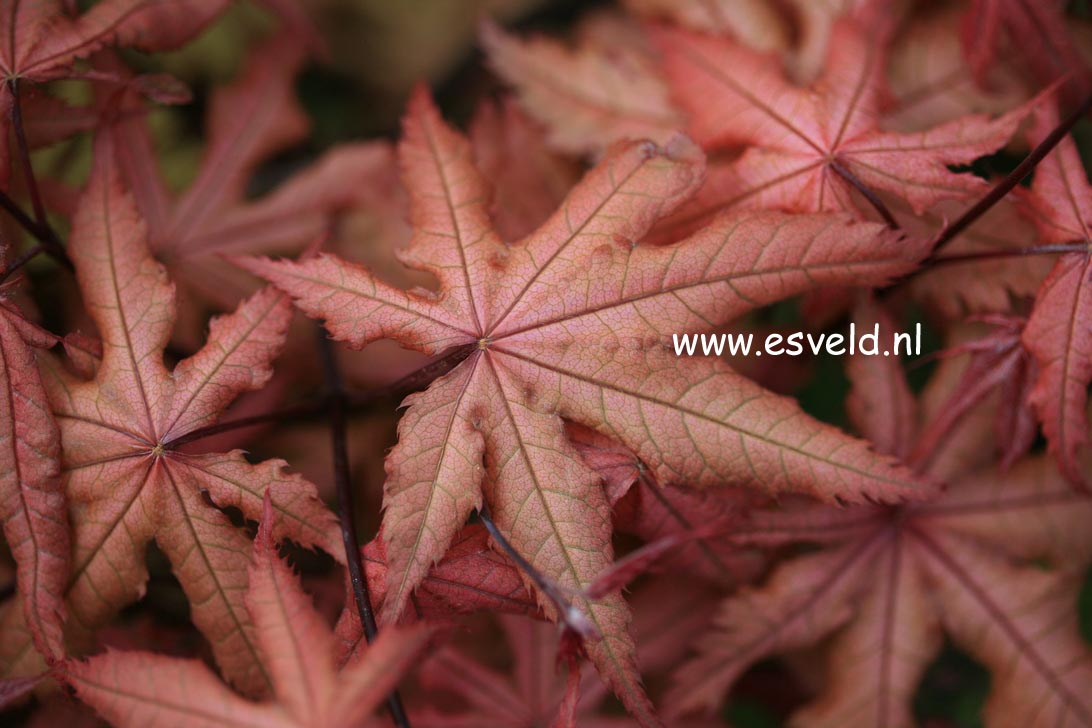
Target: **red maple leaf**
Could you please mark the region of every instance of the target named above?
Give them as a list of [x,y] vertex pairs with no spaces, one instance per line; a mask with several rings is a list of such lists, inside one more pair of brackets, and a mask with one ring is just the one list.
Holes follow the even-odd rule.
[[[922,484],[897,465],[803,414],[793,402],[762,390],[715,361],[681,359],[668,349],[670,332],[698,328],[822,283],[882,280],[913,265],[915,246],[868,223],[850,223],[842,217],[743,213],[725,217],[675,248],[632,246],[654,222],[700,184],[701,157],[689,141],[679,137],[663,149],[646,142],[618,146],[573,190],[549,221],[515,246],[501,243],[487,220],[489,189],[469,158],[469,144],[443,124],[427,97],[419,92],[412,101],[400,153],[411,200],[415,237],[403,261],[436,274],[442,292],[396,290],[364,269],[327,255],[299,262],[251,260],[242,264],[290,293],[304,313],[324,319],[332,335],[357,347],[385,337],[432,355],[457,349],[467,357],[452,371],[407,400],[398,445],[388,457],[384,528],[390,567],[385,616],[391,621],[474,509],[486,501],[500,529],[537,568],[564,588],[579,592],[610,560],[608,503],[598,481],[563,435],[561,416],[594,427],[628,445],[665,483],[684,481],[699,486],[731,482],[773,490],[799,489],[848,500],[906,498],[923,492]],[[604,639],[589,648],[594,661],[631,710],[647,723],[654,719],[635,679],[626,611],[620,598],[581,605]]]
[[110,650],[84,662],[71,660],[61,668],[62,677],[73,686],[80,698],[117,726],[206,726],[294,728],[326,726],[353,728],[371,716],[427,646],[431,631],[427,627],[387,628],[362,654],[341,668],[336,667],[336,640],[287,564],[278,556],[270,524],[274,522],[268,493],[249,571],[245,605],[257,628],[259,654],[272,681],[275,702],[253,703],[231,691],[202,662],[164,656],[156,653]]
[[[145,227],[121,181],[108,135],[98,139],[93,173],[76,214],[68,250],[74,262],[80,291],[103,341],[102,361],[91,381],[81,380],[57,365],[49,367],[46,385],[52,411],[60,426],[64,487],[72,505],[74,556],[66,596],[74,632],[94,628],[141,595],[146,579],[145,550],[152,538],[166,554],[191,602],[193,622],[209,637],[215,656],[232,681],[248,692],[263,693],[269,679],[259,660],[255,629],[243,604],[247,539],[216,506],[237,508],[249,519],[260,520],[263,493],[273,494],[276,534],[340,554],[335,519],[305,480],[285,472],[283,460],[251,465],[241,451],[196,455],[179,452],[172,442],[214,421],[239,393],[258,388],[272,375],[270,363],[282,345],[291,314],[290,303],[270,288],[248,299],[233,314],[213,320],[207,345],[169,372],[162,359],[174,318],[174,288],[147,248]],[[26,671],[26,644],[6,639],[2,656],[9,671]]]

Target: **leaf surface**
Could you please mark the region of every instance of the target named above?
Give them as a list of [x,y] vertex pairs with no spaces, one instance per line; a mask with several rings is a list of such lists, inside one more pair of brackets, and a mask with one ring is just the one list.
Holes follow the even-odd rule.
[[[737,530],[737,539],[768,545],[809,544],[819,549],[783,562],[762,586],[747,588],[723,601],[712,631],[695,642],[697,654],[677,673],[669,704],[680,710],[712,709],[747,667],[766,657],[820,644],[827,639],[827,679],[817,698],[796,713],[793,720],[800,725],[914,726],[911,706],[921,678],[942,647],[942,633],[985,665],[992,677],[985,718],[990,725],[1085,725],[1092,717],[1092,703],[1082,686],[1092,679],[1092,655],[1078,633],[1076,605],[1081,573],[1092,559],[1092,543],[1080,525],[1092,514],[1092,499],[1072,491],[1049,457],[1025,459],[1002,476],[993,467],[953,477],[951,489],[936,501],[887,508],[857,507],[841,510],[806,504],[756,514]],[[852,367],[856,395],[861,401],[880,400],[889,384]],[[971,438],[988,443],[990,433],[971,420],[937,447],[957,449]],[[869,427],[866,421],[858,425],[887,439],[889,429]],[[911,431],[896,445],[909,450],[915,436]],[[850,410],[871,419],[870,412],[859,407]],[[868,359],[881,368],[884,360]]]
[[[1051,451],[1055,454],[1062,469],[1074,483],[1088,486],[1088,475],[1079,462],[1079,455],[1088,443],[1087,388],[1092,379],[1092,206],[1092,187],[1073,140],[1067,137],[1037,168],[1029,203],[1042,243],[1084,242],[1090,250],[1062,255],[1041,285],[1022,337],[1025,347],[1035,358],[1039,371],[1030,399],[1039,417]],[[1037,142],[1056,125],[1056,113],[1045,111],[1037,115],[1031,135]]]
[[918,213],[941,200],[974,197],[985,189],[985,183],[974,175],[950,171],[952,165],[964,165],[1005,145],[1031,108],[1026,105],[992,120],[984,115],[967,115],[924,131],[905,133],[882,131],[880,124],[886,90],[884,76],[886,57],[885,31],[844,19],[834,26],[824,73],[810,88],[792,85],[771,58],[733,41],[672,28],[656,28],[653,35],[664,55],[664,66],[675,97],[690,115],[689,131],[704,149],[712,150],[735,145],[748,147],[738,159],[717,169],[710,179],[706,205],[776,208],[801,211],[864,210],[867,206],[858,190],[893,192]]
[[571,49],[549,38],[541,37],[525,41],[510,36],[494,25],[484,25],[481,34],[481,41],[497,74],[519,89],[521,104],[534,116],[548,125],[550,142],[559,150],[573,152],[598,152],[617,139],[644,138],[665,142],[683,123],[683,118],[671,102],[666,84],[645,47],[644,39],[632,27],[618,34],[619,43],[605,43],[606,34],[588,37],[577,47]]
[[[805,416],[792,401],[770,394],[714,361],[681,359],[668,349],[671,332],[701,329],[816,285],[884,280],[914,264],[915,246],[874,226],[837,217],[747,213],[729,216],[675,247],[655,248],[633,245],[654,222],[692,192],[701,180],[701,154],[681,136],[662,148],[647,142],[615,146],[538,230],[512,246],[500,242],[488,218],[489,187],[474,166],[467,141],[445,126],[426,95],[418,93],[412,101],[400,152],[416,232],[402,260],[436,275],[441,292],[398,290],[359,267],[327,255],[299,262],[250,259],[242,264],[291,294],[302,311],[325,322],[332,335],[356,348],[385,337],[433,356],[452,349],[470,353],[456,368],[407,400],[397,445],[387,459],[384,534],[390,560],[384,617],[391,622],[474,509],[485,500],[503,534],[535,567],[573,593],[585,588],[610,562],[610,512],[602,486],[564,435],[561,417],[585,424],[627,445],[665,483],[750,485],[772,491],[813,491],[827,498],[896,500],[922,494],[928,486],[863,444]],[[583,607],[605,639],[589,647],[594,661],[629,708],[649,723],[648,703],[636,685],[625,605],[613,597]]]
[[246,278],[222,260],[223,254],[289,254],[320,237],[338,214],[369,198],[370,188],[393,162],[389,146],[381,142],[347,144],[335,148],[270,192],[252,201],[247,188],[259,164],[305,137],[310,123],[295,98],[295,78],[306,60],[306,47],[288,33],[273,37],[255,51],[237,79],[212,94],[206,121],[208,141],[196,178],[177,198],[169,193],[155,162],[155,152],[145,118],[140,114],[122,114],[112,126],[121,170],[148,225],[149,246],[185,293],[181,314],[188,319],[202,312],[197,301],[210,303],[218,310],[228,310],[254,288]]
[[64,655],[63,630],[65,611],[63,594],[68,576],[70,542],[66,502],[60,479],[60,437],[58,427],[51,414],[32,347],[48,348],[55,343],[55,338],[24,319],[12,302],[0,298],[0,511],[6,540],[17,565],[17,587],[25,622],[39,652],[50,660]]
[[277,553],[271,530],[272,509],[267,495],[264,516],[255,542],[245,602],[258,631],[261,657],[272,679],[275,701],[256,704],[231,691],[203,663],[150,653],[109,651],[83,662],[70,660],[64,668],[64,678],[73,685],[80,697],[117,726],[333,726],[343,728],[356,726],[373,714],[425,647],[432,631],[424,627],[386,629],[362,655],[337,671],[334,635],[314,608],[295,575]]
[[76,378],[55,364],[49,367],[45,387],[61,432],[63,485],[73,505],[74,559],[67,595],[70,613],[78,629],[94,629],[142,594],[147,575],[144,564],[145,548],[153,538],[167,556],[190,601],[193,621],[209,639],[218,662],[236,685],[249,692],[262,693],[268,680],[258,658],[253,625],[242,601],[247,581],[247,539],[215,505],[237,507],[247,519],[261,520],[263,494],[274,495],[275,533],[341,557],[335,519],[305,480],[285,472],[282,460],[250,465],[241,453],[190,455],[175,450],[173,441],[213,422],[238,394],[261,387],[272,374],[270,364],[283,344],[292,309],[286,298],[270,289],[255,294],[232,314],[212,321],[206,346],[168,371],[162,357],[174,318],[174,288],[146,245],[145,226],[121,182],[108,136],[98,138],[93,175],[77,209],[69,248],[83,299],[103,341],[102,361],[91,381]]

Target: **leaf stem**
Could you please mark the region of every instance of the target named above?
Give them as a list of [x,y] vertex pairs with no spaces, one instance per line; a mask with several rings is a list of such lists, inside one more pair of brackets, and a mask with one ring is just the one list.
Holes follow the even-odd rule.
[[[449,349],[439,357],[391,384],[367,392],[355,394],[341,392],[348,413],[366,410],[379,403],[400,399],[408,394],[425,388],[435,379],[453,369],[475,350],[476,345],[467,345]],[[327,413],[328,403],[323,399],[256,415],[224,421],[200,428],[180,436],[164,445],[174,448],[208,437],[241,428],[288,420],[316,417]]]
[[34,219],[24,212],[6,193],[0,192],[0,204],[15,218],[17,222],[40,242],[46,252],[70,269],[73,269],[59,238],[50,225],[33,169],[23,121],[18,79],[9,79],[8,84],[12,97],[11,119],[15,137],[17,151],[34,211]]
[[22,117],[21,102],[18,79],[13,78],[8,81],[13,100],[11,114],[18,152],[33,206],[36,222],[43,227],[47,224],[46,214],[33,170]]
[[45,251],[45,246],[39,243],[34,246],[23,253],[17,258],[0,273],[0,283],[7,281],[10,277],[36,256]]
[[[938,265],[1000,259],[1018,257],[1028,257],[1042,255],[1055,255],[1076,252],[1086,252],[1090,249],[1088,243],[1081,241],[1033,246],[1008,250],[986,251],[937,257],[932,261],[932,265]],[[922,267],[921,271],[928,270]]]
[[323,399],[256,415],[228,420],[199,428],[165,443],[164,446],[173,449],[195,441],[238,429],[264,424],[319,416],[325,413],[328,407],[327,402]]
[[[327,406],[330,420],[332,452],[338,504],[338,512],[348,568],[356,605],[366,641],[370,644],[374,641],[378,630],[360,554],[360,544],[356,533],[347,444],[346,402],[343,381],[338,368],[331,341],[327,338],[325,330],[319,327],[317,331],[319,349],[328,388]],[[394,723],[399,728],[411,728],[398,691],[394,689],[387,698],[387,706]]]
[[1021,182],[1061,141],[1081,118],[1092,109],[1092,94],[1088,94],[1077,108],[1045,137],[1024,159],[1019,165],[1001,180],[977,203],[939,233],[933,245],[932,253],[923,263],[930,263],[936,261],[938,252],[969,227]]
[[888,227],[894,230],[901,229],[893,215],[877,194],[855,175],[836,158],[829,162],[830,168],[859,192],[873,207],[877,211]]
[[492,519],[488,505],[483,501],[478,510],[478,515],[491,537],[517,566],[522,571],[529,577],[541,594],[545,596],[554,604],[558,620],[575,633],[582,637],[596,636],[595,630],[585,615],[571,603],[563,588],[554,581],[543,574],[516,549],[498,528]]

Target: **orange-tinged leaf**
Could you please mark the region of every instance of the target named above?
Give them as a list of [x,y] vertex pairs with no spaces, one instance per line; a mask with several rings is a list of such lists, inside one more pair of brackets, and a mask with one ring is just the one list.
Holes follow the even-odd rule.
[[[566,434],[573,442],[584,461],[601,476],[614,510],[613,518],[616,530],[636,535],[649,542],[671,537],[681,538],[678,548],[664,557],[664,570],[673,573],[687,573],[726,586],[733,586],[755,575],[763,560],[752,550],[738,548],[731,540],[732,524],[740,518],[745,507],[762,502],[757,494],[737,488],[716,488],[701,490],[661,485],[654,480],[643,465],[632,453],[615,441],[590,429],[567,422]],[[691,536],[703,524],[715,525],[716,532],[694,541]]]
[[275,728],[294,725],[280,707],[254,704],[235,694],[203,663],[197,660],[184,660],[155,653],[110,651],[83,662],[70,662],[66,668],[66,678],[75,688],[81,699],[117,725],[147,726],[151,728],[165,728],[182,725],[201,727]]
[[60,436],[43,388],[32,346],[52,346],[55,338],[25,320],[17,309],[6,300],[0,300],[0,512],[6,540],[17,565],[17,589],[24,619],[38,651],[49,660],[63,657],[64,594],[70,558],[70,541],[66,502],[60,480]]
[[[848,377],[859,385],[852,389],[846,403],[847,415],[861,434],[874,444],[878,451],[905,459],[909,453],[917,423],[916,403],[901,370],[900,360],[896,357],[874,357],[858,353],[849,358],[846,365]],[[871,297],[863,297],[854,308],[852,319],[858,330],[866,334],[879,333],[877,345],[885,349],[897,330],[890,313]]]
[[102,361],[91,381],[76,379],[55,364],[49,368],[46,389],[61,432],[65,489],[73,503],[74,563],[67,594],[72,621],[81,629],[94,629],[142,593],[146,579],[145,548],[153,538],[166,554],[190,601],[192,621],[208,636],[218,662],[234,683],[249,693],[263,693],[268,683],[255,641],[254,627],[242,601],[247,581],[247,539],[215,505],[237,507],[246,518],[261,521],[264,494],[277,498],[273,527],[277,534],[341,557],[335,518],[318,499],[313,486],[297,476],[285,475],[281,461],[250,465],[240,453],[192,455],[175,450],[174,440],[213,422],[238,394],[262,387],[272,374],[270,363],[282,346],[292,310],[287,299],[269,288],[243,302],[235,313],[212,321],[206,346],[169,372],[162,357],[174,318],[174,288],[146,246],[144,225],[119,179],[108,135],[98,138],[94,170],[75,217],[69,248],[83,299],[103,341]]
[[664,55],[664,66],[674,94],[690,115],[689,131],[707,151],[733,145],[749,145],[740,158],[717,169],[703,204],[709,206],[773,207],[801,211],[868,209],[857,189],[893,192],[918,213],[943,199],[972,197],[985,190],[985,182],[971,174],[951,172],[950,165],[966,164],[1005,145],[1031,108],[1028,104],[992,120],[983,115],[969,115],[917,133],[884,132],[880,127],[885,92],[884,79],[885,57],[884,32],[844,20],[834,26],[825,72],[811,88],[793,86],[770,58],[733,41],[670,28],[657,28],[653,34]]
[[[1059,258],[1040,288],[1022,337],[1024,345],[1036,360],[1039,372],[1030,399],[1040,419],[1050,448],[1063,470],[1074,483],[1088,486],[1088,477],[1077,459],[1088,443],[1087,388],[1092,378],[1092,252],[1091,246],[1089,251],[1065,254]],[[1081,242],[1092,246],[1092,189],[1074,141],[1067,137],[1037,168],[1028,202],[1029,211],[1044,244]],[[1057,113],[1053,108],[1039,112],[1029,136],[1037,142],[1056,125]]]
[[683,125],[682,117],[672,104],[664,81],[649,54],[641,48],[641,38],[625,36],[627,42],[601,49],[602,43],[588,40],[574,50],[546,37],[524,41],[510,36],[494,25],[488,23],[482,27],[481,40],[496,73],[518,89],[521,103],[533,116],[548,125],[550,143],[562,151],[582,153],[599,152],[612,142],[627,138],[649,138],[662,142]]
[[[295,97],[295,78],[306,58],[306,47],[288,33],[274,37],[255,51],[238,78],[212,95],[206,122],[208,141],[196,178],[176,199],[169,194],[157,166],[147,124],[142,114],[121,114],[112,127],[121,170],[148,225],[149,246],[182,289],[183,317],[203,313],[198,304],[210,303],[219,310],[229,309],[254,288],[251,280],[221,259],[224,254],[292,254],[320,236],[337,214],[362,202],[383,171],[393,164],[389,145],[381,142],[347,144],[334,148],[270,193],[252,201],[247,198],[247,186],[260,163],[306,136],[309,124]],[[194,340],[196,330],[181,333]]]
[[[740,674],[758,659],[827,642],[827,676],[820,694],[792,717],[801,725],[913,725],[912,702],[921,678],[942,647],[942,632],[987,667],[992,678],[985,716],[990,725],[1085,725],[1092,717],[1092,701],[1083,686],[1092,678],[1092,653],[1079,636],[1076,607],[1082,572],[1092,560],[1092,540],[1080,525],[1092,514],[1092,498],[1072,492],[1050,458],[1040,457],[1022,461],[1002,476],[993,467],[953,477],[951,490],[935,501],[888,508],[860,507],[838,510],[812,504],[756,514],[735,533],[741,541],[773,545],[810,544],[821,549],[782,563],[763,586],[745,590],[723,602],[713,631],[695,642],[697,653],[677,675],[671,701],[681,711],[714,708]],[[863,390],[889,386],[856,370],[854,386]],[[956,446],[978,425],[974,422],[936,446]]]
[[114,43],[150,50],[173,48],[193,36],[221,11],[226,4],[225,0],[183,0],[166,4],[155,0],[106,0],[73,19],[65,13],[60,0],[5,0],[0,7],[3,29],[0,45],[0,67],[5,77],[41,81],[63,76],[73,61],[86,56],[105,45]]
[[[60,78],[79,78],[82,74],[73,64],[111,43],[148,50],[165,50],[177,47],[198,33],[226,7],[228,0],[178,0],[167,3],[156,0],[103,0],[80,15],[70,16],[62,0],[3,0],[0,4],[0,73],[6,81],[0,89],[0,111],[4,120],[3,132],[0,136],[0,181],[7,181],[10,163],[8,143],[14,84],[20,84],[20,90],[31,90],[35,84]],[[47,114],[40,126],[33,115],[27,124],[30,144],[37,139],[65,136],[94,122],[87,114],[68,112],[59,101],[43,96],[48,102],[33,104]],[[20,106],[26,105],[25,93]]]
[[1044,86],[1062,78],[1067,102],[1077,103],[1092,85],[1092,71],[1082,47],[1072,35],[1073,20],[1067,16],[1061,5],[1023,0],[972,0],[967,8],[960,31],[967,63],[977,79],[985,85],[990,79],[989,73],[1005,54],[1016,54],[1022,65],[1028,67],[1039,83]]
[[[249,260],[242,265],[290,293],[304,312],[324,320],[331,334],[357,348],[384,337],[433,355],[452,349],[466,357],[455,369],[409,399],[398,444],[389,456],[384,537],[392,560],[385,614],[390,621],[483,498],[504,536],[540,571],[574,594],[587,586],[610,561],[610,509],[597,475],[583,464],[562,430],[562,416],[624,442],[665,484],[722,485],[729,482],[772,490],[801,490],[848,500],[900,500],[929,490],[906,470],[842,433],[808,418],[793,402],[764,391],[717,362],[682,359],[669,351],[671,332],[705,329],[760,305],[824,284],[879,282],[913,266],[921,246],[866,223],[852,223],[843,217],[745,213],[729,216],[676,246],[653,248],[631,243],[693,191],[701,180],[701,156],[689,141],[679,136],[662,148],[645,141],[614,146],[543,225],[516,245],[501,244],[488,219],[488,186],[471,161],[468,142],[443,124],[427,97],[419,92],[412,101],[400,154],[411,198],[414,238],[402,260],[437,275],[441,292],[400,290],[375,278],[368,270],[327,255],[298,262]],[[588,647],[593,660],[639,720],[653,721],[634,677],[626,610],[619,597],[582,605],[605,639]]]
[[348,728],[362,724],[378,707],[427,645],[432,630],[424,627],[386,629],[364,653],[339,671],[336,667],[335,638],[286,563],[279,558],[272,534],[272,506],[267,494],[261,524],[254,546],[245,603],[257,630],[260,653],[272,681],[275,702],[253,703],[234,693],[199,662],[140,652],[109,651],[84,662],[70,660],[62,670],[64,678],[76,689],[78,696],[117,726],[330,726]]
[[579,177],[579,170],[574,163],[547,149],[544,132],[522,112],[510,98],[499,105],[485,103],[480,106],[472,121],[469,133],[476,162],[485,177],[491,181],[495,191],[491,213],[496,231],[504,241],[513,242],[532,232],[552,214]]
[[885,115],[885,129],[902,131],[919,131],[971,113],[1000,114],[1017,106],[1027,98],[1031,90],[1022,75],[1019,61],[1006,55],[998,58],[990,69],[986,83],[979,85],[967,63],[959,36],[959,17],[966,9],[955,5],[924,8],[913,16],[895,39],[891,49],[888,76],[892,91],[899,103]]
[[759,50],[785,52],[790,44],[790,32],[788,18],[775,5],[757,0],[635,0],[624,0],[625,7],[636,15],[656,19],[670,20],[685,27],[714,34],[723,33],[730,35]]

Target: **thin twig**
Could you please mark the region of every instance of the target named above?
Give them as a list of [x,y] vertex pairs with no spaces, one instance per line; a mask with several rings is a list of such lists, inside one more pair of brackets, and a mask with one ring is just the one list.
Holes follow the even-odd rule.
[[21,103],[18,80],[13,78],[8,81],[10,91],[13,97],[11,113],[17,148],[33,207],[36,221],[39,225],[44,227],[48,224],[45,210],[34,173],[22,117]]
[[467,358],[478,348],[476,344],[468,344],[450,348],[436,358],[391,384],[374,390],[357,394],[347,394],[346,399],[352,409],[368,406],[383,401],[400,400],[411,393],[423,390],[436,379],[450,371]]
[[6,281],[31,260],[39,254],[45,251],[45,246],[39,243],[24,252],[9,265],[0,272],[0,284]]
[[[332,452],[338,504],[338,510],[350,579],[359,616],[366,641],[370,644],[374,641],[378,630],[360,554],[360,546],[355,527],[347,443],[347,431],[345,397],[344,387],[331,342],[322,328],[318,328],[319,349],[329,390],[328,407],[331,429]],[[409,728],[410,724],[398,691],[394,689],[387,698],[387,706],[394,723],[399,728]]]
[[2,207],[14,218],[19,225],[41,241],[44,232],[31,216],[24,212],[18,204],[2,190],[0,190],[0,207]]
[[572,604],[564,589],[554,581],[543,574],[520,553],[500,530],[492,519],[488,505],[483,501],[478,510],[478,515],[491,537],[512,560],[522,572],[528,576],[541,594],[548,598],[553,604],[557,613],[557,620],[581,637],[594,639],[599,637],[597,630],[584,613]]
[[1045,255],[1057,255],[1075,252],[1088,252],[1090,244],[1083,242],[1076,242],[1042,245],[1005,250],[985,251],[937,257],[932,262],[932,266],[948,264],[992,260],[1009,258],[1030,257]]
[[27,185],[34,211],[34,220],[6,194],[0,191],[0,205],[12,215],[18,223],[39,241],[45,251],[68,268],[73,269],[59,237],[50,225],[33,169],[22,116],[21,99],[17,79],[9,79],[8,84],[12,97],[11,119],[16,141],[17,152]]
[[0,189],[0,206],[12,216],[16,222],[42,244],[49,255],[70,270],[74,270],[74,266],[68,258],[58,236],[48,225],[44,227],[35,222],[6,192]]
[[200,428],[196,429],[177,438],[164,443],[164,447],[175,449],[189,443],[226,432],[258,425],[314,417],[324,414],[327,410],[327,404],[325,400],[310,402],[256,415],[229,420]]
[[896,230],[901,229],[893,215],[877,194],[847,168],[836,158],[829,162],[830,168],[858,191],[860,192],[879,214],[889,228]]
[[[368,410],[378,404],[401,400],[408,394],[425,388],[435,379],[451,370],[465,359],[476,349],[476,345],[466,345],[450,349],[439,357],[391,384],[363,393],[343,393],[346,411],[354,413]],[[195,441],[234,430],[263,424],[317,417],[326,413],[328,404],[324,400],[301,404],[261,414],[229,420],[203,427],[183,435],[164,444],[172,449]]]
[[940,251],[996,204],[1025,178],[1065,137],[1079,120],[1092,109],[1092,94],[1089,94],[1075,111],[1051,131],[1027,156],[1016,168],[1000,181],[977,203],[939,233],[935,241],[930,255],[924,263],[930,263],[936,260]]

